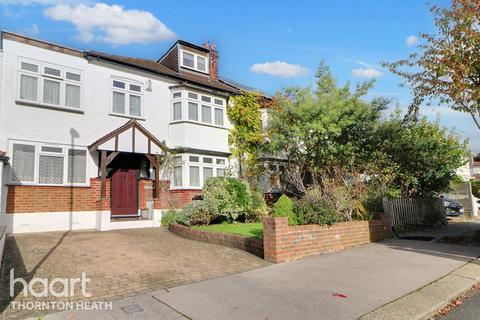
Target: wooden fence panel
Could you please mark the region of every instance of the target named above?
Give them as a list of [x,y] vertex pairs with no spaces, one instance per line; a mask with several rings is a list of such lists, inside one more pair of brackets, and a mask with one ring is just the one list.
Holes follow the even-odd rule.
[[407,198],[391,199],[383,198],[383,204],[384,210],[389,218],[392,229],[397,226],[419,224],[433,225],[437,223],[446,221],[446,214],[442,199],[438,198],[418,199]]

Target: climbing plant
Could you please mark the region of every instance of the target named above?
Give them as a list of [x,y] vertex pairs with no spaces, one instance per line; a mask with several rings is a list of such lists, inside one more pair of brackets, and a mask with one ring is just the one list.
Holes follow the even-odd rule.
[[257,93],[243,91],[242,94],[232,97],[227,112],[229,119],[233,126],[232,130],[230,130],[229,139],[230,148],[233,156],[235,157],[238,163],[238,174],[239,178],[248,178],[257,162],[258,156],[258,150],[263,141],[262,132],[262,126],[260,108],[260,102],[261,96]]

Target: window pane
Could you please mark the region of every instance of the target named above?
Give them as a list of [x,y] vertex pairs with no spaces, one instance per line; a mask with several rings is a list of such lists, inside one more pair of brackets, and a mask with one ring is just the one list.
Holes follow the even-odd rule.
[[173,157],[173,163],[176,164],[181,164],[182,162],[182,157],[180,156],[175,156],[177,157]]
[[211,102],[211,98],[207,96],[201,96],[201,100],[205,102],[209,103]]
[[216,170],[216,174],[217,176],[221,176],[224,177],[225,175],[226,170],[223,168],[217,168]]
[[68,172],[67,183],[86,183],[86,150],[82,150],[68,149]]
[[130,90],[132,91],[141,92],[141,86],[138,85],[130,84]]
[[206,59],[204,57],[198,56],[197,57],[197,69],[201,71],[206,71]]
[[57,153],[63,154],[63,148],[61,147],[44,146],[43,147],[42,145],[41,150],[42,152]]
[[198,99],[198,95],[194,93],[190,92],[188,92],[188,98],[197,100]]
[[113,82],[113,86],[118,88],[125,89],[125,83],[123,82],[114,80]]
[[50,104],[59,105],[60,103],[60,84],[59,82],[45,79],[44,82],[44,92],[43,101],[46,103]]
[[188,104],[188,119],[191,120],[198,121],[198,104],[190,102]]
[[116,113],[124,114],[125,112],[125,93],[113,92],[113,112]]
[[38,71],[38,65],[33,64],[25,62],[22,62],[21,65],[21,69],[24,70],[33,72],[37,73]]
[[80,74],[73,73],[69,72],[66,72],[66,79],[76,81],[81,81],[81,77]]
[[182,118],[182,113],[181,106],[182,106],[181,102],[176,102],[174,103],[173,104],[173,119],[174,121],[183,119]]
[[173,186],[182,186],[182,167],[180,166],[176,166],[175,168],[174,166],[173,179]]
[[24,75],[22,73],[21,78],[20,99],[32,101],[37,101],[38,99],[38,78],[36,77]]
[[65,101],[66,106],[69,107],[76,108],[80,108],[80,86],[68,84],[66,84]]
[[225,159],[216,159],[216,164],[219,165],[225,165],[226,162]]
[[190,67],[190,68],[194,68],[194,55],[190,53],[184,51],[183,54],[183,66]]
[[199,162],[199,157],[197,156],[189,156],[189,161],[192,162]]
[[35,145],[14,144],[12,154],[12,181],[17,182],[33,182],[34,180],[35,152]]
[[129,102],[129,109],[130,115],[135,116],[140,116],[141,114],[141,100],[140,96],[132,95],[130,95]]
[[223,126],[224,125],[223,116],[223,109],[217,109],[216,107],[215,112],[215,124]]
[[39,160],[39,183],[46,184],[63,184],[64,158],[56,156],[40,155]]
[[207,123],[211,123],[211,108],[207,106],[202,106],[202,121]]
[[212,164],[213,162],[213,158],[207,157],[203,157],[203,163],[205,163]]
[[199,169],[199,167],[190,166],[189,169],[190,186],[200,186]]
[[205,182],[208,178],[213,177],[213,168],[204,167],[203,170],[203,183],[205,183]]
[[219,99],[214,99],[214,103],[218,105],[222,105],[223,107],[223,100]]
[[174,92],[173,95],[173,99],[177,99],[182,97],[182,93],[180,92]]

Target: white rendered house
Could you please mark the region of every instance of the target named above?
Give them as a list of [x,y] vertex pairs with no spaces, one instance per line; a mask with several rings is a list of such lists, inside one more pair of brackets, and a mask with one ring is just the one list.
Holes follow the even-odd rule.
[[[201,193],[202,184],[208,177],[224,175],[230,166],[229,159],[228,135],[230,126],[226,113],[229,97],[239,93],[239,88],[218,78],[217,54],[213,46],[202,47],[179,40],[158,60],[123,57],[92,51],[81,51],[3,31],[1,39],[0,64],[0,149],[5,151],[0,164],[2,168],[0,197],[1,221],[10,233],[81,229],[107,230],[126,227],[159,226],[161,211],[170,208],[180,208]],[[166,153],[174,154],[170,173],[162,172],[161,162]],[[116,219],[142,217],[146,219]]]

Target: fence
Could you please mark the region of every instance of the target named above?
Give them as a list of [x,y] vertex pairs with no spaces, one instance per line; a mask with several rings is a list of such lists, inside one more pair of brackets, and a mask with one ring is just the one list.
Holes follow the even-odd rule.
[[415,225],[422,225],[433,226],[439,223],[446,221],[446,215],[445,208],[443,204],[443,199],[438,198],[418,199],[407,198],[391,199],[384,198],[383,203],[384,210],[388,217],[393,230],[396,226]]

